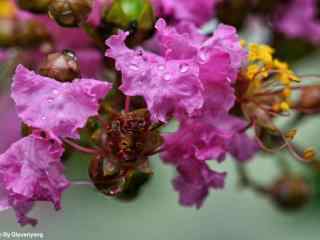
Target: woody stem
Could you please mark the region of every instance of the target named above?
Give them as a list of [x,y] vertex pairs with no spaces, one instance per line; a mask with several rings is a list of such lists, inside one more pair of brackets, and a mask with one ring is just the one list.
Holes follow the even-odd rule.
[[127,114],[130,110],[130,106],[131,98],[130,96],[126,96],[125,101],[125,111]]

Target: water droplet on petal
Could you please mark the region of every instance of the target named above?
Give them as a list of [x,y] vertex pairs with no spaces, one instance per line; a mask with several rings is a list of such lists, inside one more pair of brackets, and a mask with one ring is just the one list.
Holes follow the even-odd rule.
[[45,121],[47,118],[46,116],[42,116],[41,119]]
[[164,65],[160,64],[158,67],[159,70],[162,71],[165,69]]
[[57,95],[59,93],[58,90],[54,89],[56,90],[51,91],[53,92],[53,94]]
[[137,64],[133,63],[129,66],[130,69],[135,71],[139,70],[139,68]]
[[208,50],[204,49],[200,51],[199,56],[200,60],[204,62],[207,62],[209,58],[209,55]]
[[164,80],[169,81],[171,79],[171,75],[169,73],[165,73],[167,74],[164,74]]
[[48,103],[52,103],[53,102],[53,98],[49,97],[47,100]]
[[180,72],[182,73],[186,73],[189,69],[189,68],[188,64],[184,63],[180,65]]

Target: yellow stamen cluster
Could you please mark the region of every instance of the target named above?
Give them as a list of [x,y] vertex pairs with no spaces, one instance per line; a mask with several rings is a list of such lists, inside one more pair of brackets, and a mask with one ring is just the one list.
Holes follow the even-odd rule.
[[[290,101],[292,82],[299,81],[299,77],[295,75],[293,71],[289,69],[288,64],[273,58],[274,49],[266,45],[260,44],[249,44],[248,47],[249,51],[248,58],[249,63],[245,72],[246,78],[251,81],[249,89],[253,92],[269,91],[268,87],[273,86],[277,86],[282,88],[281,97],[281,101],[276,103],[272,106],[273,110],[277,112],[284,111],[288,111],[290,108]],[[272,84],[267,84],[273,82]],[[267,89],[262,89],[265,87]]]
[[16,12],[16,8],[13,2],[9,0],[0,0],[0,18],[10,18],[15,16]]

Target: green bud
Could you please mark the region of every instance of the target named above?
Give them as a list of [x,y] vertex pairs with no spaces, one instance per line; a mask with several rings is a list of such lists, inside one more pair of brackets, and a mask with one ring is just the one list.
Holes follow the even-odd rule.
[[58,24],[64,27],[78,27],[81,23],[85,22],[89,15],[91,11],[92,4],[92,0],[52,0],[49,6],[49,16],[53,18]]
[[47,13],[49,4],[50,4],[51,0],[16,0],[17,4],[21,9],[29,11],[33,13]]
[[148,31],[152,29],[155,21],[155,18],[152,6],[148,0],[115,0],[108,9],[104,12],[104,22],[114,25],[119,28],[126,30]]
[[49,77],[62,82],[70,82],[76,78],[80,78],[80,67],[77,59],[74,53],[68,50],[66,50],[61,53],[57,53],[49,54],[47,58],[47,59],[42,66],[41,66],[39,71],[41,75]]

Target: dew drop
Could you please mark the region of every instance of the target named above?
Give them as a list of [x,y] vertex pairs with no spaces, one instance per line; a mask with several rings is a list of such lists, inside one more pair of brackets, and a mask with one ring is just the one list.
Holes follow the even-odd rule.
[[137,64],[133,63],[129,66],[130,69],[135,71],[139,70],[139,68]]
[[160,64],[158,67],[159,70],[162,71],[165,69],[164,65]]
[[46,116],[42,116],[41,119],[45,121],[47,118]]
[[48,103],[52,103],[53,102],[53,98],[49,97],[47,100]]
[[171,75],[168,73],[167,72],[164,76],[164,80],[169,81],[171,79]]
[[57,95],[59,93],[58,90],[54,89],[56,90],[51,91],[53,92],[53,94]]
[[199,54],[199,56],[200,60],[204,62],[208,61],[209,57],[209,54],[207,50],[203,49]]

